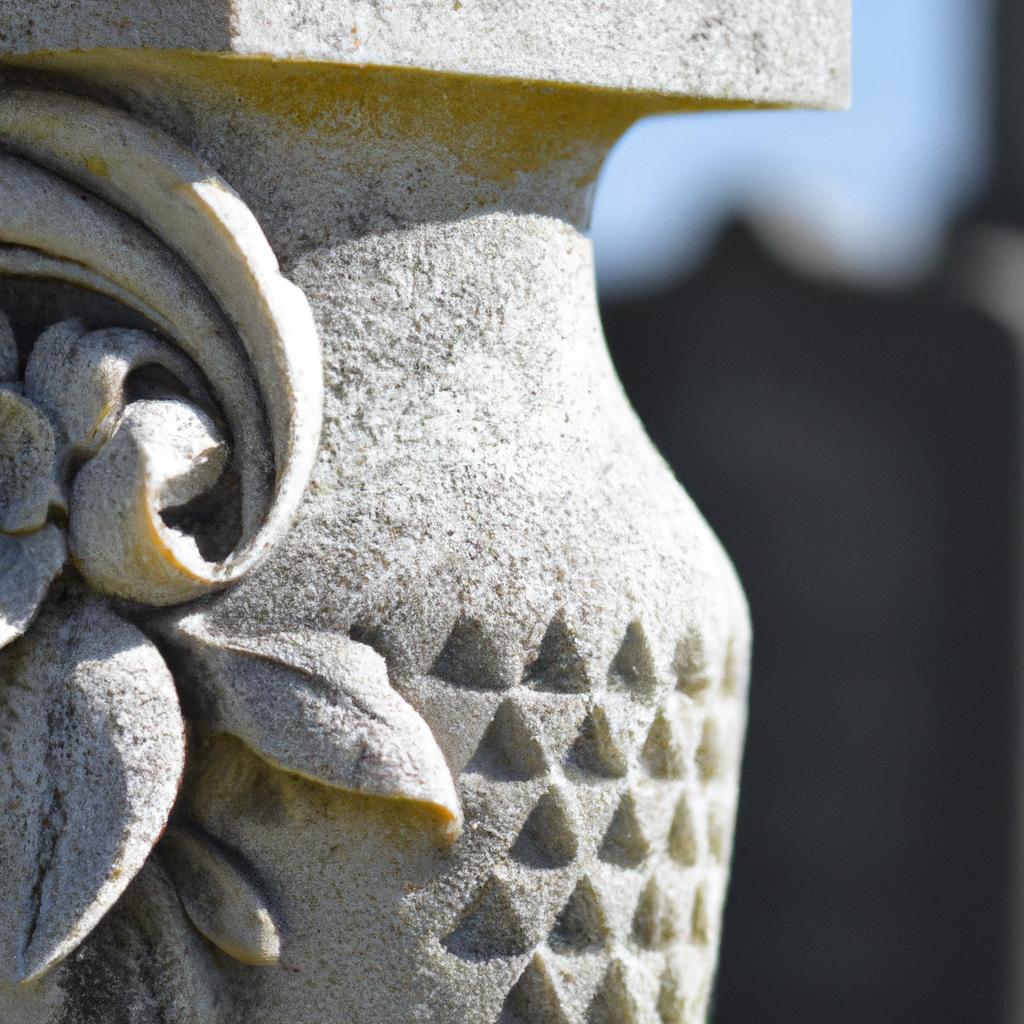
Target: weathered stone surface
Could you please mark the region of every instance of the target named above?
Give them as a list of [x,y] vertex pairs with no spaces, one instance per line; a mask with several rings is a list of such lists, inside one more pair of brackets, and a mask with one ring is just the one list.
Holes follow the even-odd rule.
[[134,627],[122,621],[95,598],[53,601],[29,636],[0,654],[0,790],[4,795],[4,827],[0,833],[0,962],[6,981],[33,981],[74,950],[109,909],[142,866],[167,821],[183,768],[184,736],[173,680],[156,648]]
[[648,0],[641,7],[629,0],[381,0],[289,0],[176,0],[155,4],[147,0],[73,0],[17,0],[6,5],[0,20],[0,53],[139,47],[311,59],[360,65],[397,66],[482,75],[574,83],[717,100],[831,106],[844,104],[848,92],[849,3],[843,0]]
[[[0,592],[13,608],[11,659],[71,627],[32,615],[74,594],[108,624],[83,679],[121,709],[124,649],[145,651],[146,675],[182,703],[167,721],[189,730],[189,759],[170,827],[127,895],[96,927],[113,890],[102,886],[87,917],[50,916],[40,957],[15,947],[0,1008],[33,1024],[96,1021],[114,1009],[132,1023],[491,1024],[495,1021],[703,1020],[713,978],[742,743],[749,628],[742,591],[718,542],[650,445],[614,378],[597,317],[587,222],[595,175],[616,137],[643,112],[742,100],[835,103],[843,93],[846,10],[833,0],[651,4],[645,10],[464,3],[400,4],[247,6],[131,5],[43,5],[3,29],[0,119],[0,273],[10,277],[12,331],[0,331],[10,391],[54,430],[55,470],[68,509],[52,502],[31,537],[67,531],[72,559]],[[49,763],[48,733],[2,720],[0,751],[34,743],[11,777]],[[39,326],[40,301],[16,301],[55,280],[81,296],[71,318]],[[23,895],[51,862],[14,841],[10,886]],[[108,807],[107,778],[75,777],[79,804]],[[133,850],[152,843],[170,808],[154,800]],[[128,792],[153,775],[124,753]],[[74,893],[95,893],[96,871],[85,871]],[[160,929],[144,923],[146,903],[163,908]],[[185,994],[163,991],[174,969],[186,980]],[[635,96],[575,87],[629,84]],[[122,321],[85,291],[126,308]],[[76,634],[52,658],[75,660]],[[405,68],[346,66],[348,59]]]
[[[213,142],[255,208],[266,210],[269,164],[247,160],[265,141],[288,152],[288,218],[270,217],[286,273],[305,289],[324,345],[325,429],[304,501],[263,562],[205,602],[159,612],[129,609],[163,644],[195,739],[174,835],[207,835],[210,846],[171,841],[165,863],[193,924],[223,951],[213,982],[229,1019],[317,1024],[340,1016],[389,1024],[482,1024],[549,999],[534,958],[570,957],[576,981],[556,989],[566,1020],[654,1007],[660,976],[671,969],[694,1022],[702,1016],[712,974],[727,865],[707,831],[712,808],[731,819],[742,730],[747,628],[742,596],[719,546],[649,446],[613,378],[595,312],[590,245],[574,222],[615,125],[574,149],[569,121],[543,143],[565,154],[530,182],[469,166],[453,176],[432,123],[407,138],[364,122],[365,157],[386,141],[389,166],[420,169],[418,194],[381,192],[371,225],[331,210],[326,197],[366,188],[364,165],[351,164],[331,133],[309,133],[258,109],[224,120],[201,73],[177,94],[203,151]],[[128,494],[157,512],[219,484],[220,465],[190,470],[203,445],[176,424],[223,416],[238,397],[210,354],[223,350],[219,332],[183,336],[184,364],[134,335],[63,325],[27,342],[26,388],[79,455],[68,462],[70,536],[83,577],[99,592],[128,593],[151,572],[121,562],[123,587],[98,576],[75,522],[84,515],[96,539],[124,537]],[[156,253],[150,231],[88,199],[102,245],[87,250],[64,174],[117,199],[120,178],[68,159],[68,135],[33,129],[31,93],[20,92],[17,112],[0,94],[0,134],[57,177],[45,184],[27,163],[9,174],[67,209],[66,230],[0,204],[8,244],[50,238],[53,264],[36,272],[74,281],[83,257],[138,310],[140,296],[178,287],[188,311],[187,274]],[[660,900],[676,908],[675,942],[653,942],[646,967],[625,969],[655,878]],[[42,978],[88,1014],[76,972],[90,958],[89,919],[60,950],[87,938],[81,955]],[[193,543],[233,505],[221,499],[162,523]],[[72,142],[109,117],[72,100]],[[46,388],[63,370],[40,370],[55,352],[89,387]],[[280,405],[279,436],[288,438],[305,409],[300,392]],[[164,82],[143,72],[132,83],[137,103],[159,102]],[[177,167],[177,149],[127,128],[122,134]],[[188,256],[197,228],[175,236],[174,221],[148,216]],[[457,214],[469,178],[491,203]],[[147,346],[157,376],[140,378],[129,352]],[[106,224],[139,243],[120,263]],[[128,991],[143,983],[131,957],[116,966]],[[355,125],[368,94],[356,90],[341,115]],[[123,178],[137,196],[165,173],[157,161],[145,185]],[[141,429],[156,408],[170,413],[164,429]],[[95,444],[83,443],[81,423],[96,420]],[[233,432],[231,463],[250,451]],[[705,683],[696,698],[685,691],[698,673]],[[221,865],[206,855],[217,848],[233,851]],[[191,378],[208,365],[209,390]],[[121,551],[145,550],[142,533]],[[168,324],[179,307],[160,300]],[[307,361],[293,379],[317,375]]]
[[0,536],[0,650],[23,634],[34,618],[51,584],[63,568],[67,558],[67,545],[62,532],[51,524],[27,536]]

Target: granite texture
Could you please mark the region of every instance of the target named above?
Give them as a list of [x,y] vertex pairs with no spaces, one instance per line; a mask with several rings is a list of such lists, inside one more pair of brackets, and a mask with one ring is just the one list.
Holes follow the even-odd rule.
[[[750,623],[729,559],[653,448],[623,394],[605,349],[586,234],[593,184],[610,145],[656,103],[579,87],[308,60],[325,54],[300,41],[303,61],[109,49],[9,56],[0,72],[0,414],[18,427],[18,443],[0,440],[0,1017],[20,1024],[697,1024],[705,1019],[713,981],[736,808]],[[36,5],[36,31],[59,33],[63,14],[99,45],[159,18],[81,22],[81,7]],[[392,41],[413,38],[422,8],[359,8]],[[276,40],[327,28],[296,5],[281,6]],[[846,22],[814,4],[812,22],[843,45]],[[228,17],[229,40],[261,27],[243,4]],[[725,77],[725,51],[704,64]]]
[[850,13],[848,0],[649,0],[641,5],[625,0],[365,0],[172,0],[157,4],[144,0],[13,0],[0,12],[0,53],[22,54],[51,50],[154,48],[297,58],[571,83],[709,99],[830,107],[846,103],[848,91]]

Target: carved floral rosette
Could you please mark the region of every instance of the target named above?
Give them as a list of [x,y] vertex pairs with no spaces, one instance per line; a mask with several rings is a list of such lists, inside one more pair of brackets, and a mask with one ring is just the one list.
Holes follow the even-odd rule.
[[[175,810],[193,718],[182,713],[182,681],[205,729],[234,735],[269,764],[331,787],[427,805],[449,837],[458,833],[462,815],[451,774],[427,725],[390,685],[385,661],[366,645],[329,633],[218,635],[205,626],[202,598],[231,586],[263,560],[288,529],[308,482],[319,444],[322,384],[318,338],[305,296],[282,277],[261,229],[241,199],[190,151],[116,110],[62,94],[10,88],[0,92],[0,274],[34,286],[56,281],[112,300],[142,326],[105,326],[64,319],[26,337],[15,308],[0,316],[0,989],[30,988],[78,948],[148,863],[175,891],[192,926],[228,958],[257,966],[276,962],[282,945],[278,914],[242,859]],[[191,655],[186,667],[167,652],[185,636]]]

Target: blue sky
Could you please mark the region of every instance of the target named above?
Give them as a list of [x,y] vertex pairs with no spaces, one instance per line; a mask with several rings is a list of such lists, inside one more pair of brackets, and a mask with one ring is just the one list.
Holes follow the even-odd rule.
[[699,259],[725,217],[740,209],[766,220],[780,220],[808,236],[848,273],[879,281],[904,279],[925,265],[950,215],[968,201],[984,179],[987,151],[986,82],[988,0],[854,0],[854,102],[851,112],[745,112],[663,116],[642,121],[623,138],[608,160],[599,186],[593,226],[600,286],[605,295],[647,291],[673,279]]

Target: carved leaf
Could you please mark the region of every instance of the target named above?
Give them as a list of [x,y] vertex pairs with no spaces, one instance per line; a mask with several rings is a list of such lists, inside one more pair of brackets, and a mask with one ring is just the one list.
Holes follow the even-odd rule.
[[254,966],[269,966],[277,962],[280,955],[280,938],[273,914],[264,896],[231,854],[209,837],[194,831],[175,827],[162,840],[159,848],[162,861],[173,879],[186,912],[200,933],[229,956],[243,963]]
[[[157,857],[151,856],[118,902],[116,912],[106,916],[74,958],[74,966],[60,973],[59,984],[66,997],[61,1024],[218,1024],[225,1020],[218,1008],[222,1002],[223,978],[210,950],[185,913],[178,892]],[[22,1014],[4,1015],[4,988],[0,987],[0,1018],[7,1024],[26,1024]],[[15,1007],[22,1011],[31,995],[15,989]],[[52,992],[54,987],[46,984],[32,988],[37,992]],[[51,1015],[44,1014],[45,1024],[54,1024]],[[42,1024],[36,1016],[28,1014],[33,1024]]]
[[62,532],[52,525],[27,536],[7,536],[0,534],[0,649],[4,648],[24,633],[34,618],[52,582],[60,572],[67,558],[67,548]]
[[27,636],[0,654],[0,969],[11,980],[33,981],[74,950],[110,908],[142,866],[166,823],[185,763],[183,726],[172,678],[155,646],[96,598],[74,595],[50,602]]
[[11,387],[0,387],[0,533],[19,534],[40,529],[46,522],[51,506],[63,504],[56,476],[56,441],[52,425],[36,406]]
[[407,799],[433,806],[456,833],[461,826],[462,814],[451,773],[426,722],[390,685],[385,661],[368,646],[325,632],[279,633],[253,638],[227,638],[210,633],[201,615],[195,615],[172,626],[168,638],[189,651],[203,714],[213,728],[236,735],[275,766],[335,787],[381,797]]

